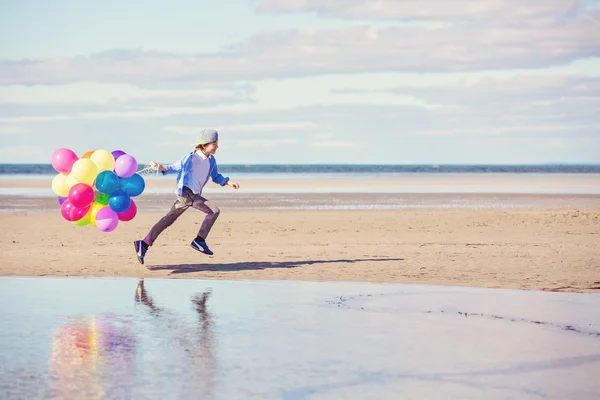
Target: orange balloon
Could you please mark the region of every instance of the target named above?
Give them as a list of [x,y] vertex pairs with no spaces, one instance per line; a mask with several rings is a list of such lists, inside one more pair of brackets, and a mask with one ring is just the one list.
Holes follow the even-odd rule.
[[94,150],[90,150],[92,151],[89,151],[83,154],[82,158],[86,158],[89,159],[94,152]]

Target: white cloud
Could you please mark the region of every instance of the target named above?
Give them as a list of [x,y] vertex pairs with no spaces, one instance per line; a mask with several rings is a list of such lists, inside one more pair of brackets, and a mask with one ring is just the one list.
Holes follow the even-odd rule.
[[0,136],[9,135],[13,135],[22,134],[28,132],[28,129],[25,128],[20,126],[8,125],[0,125]]
[[290,12],[313,12],[323,16],[365,20],[429,20],[482,21],[491,22],[499,20],[508,20],[514,23],[525,21],[550,21],[575,15],[583,9],[583,2],[579,0],[555,0],[533,1],[511,0],[451,0],[447,1],[433,0],[364,0],[342,1],[318,0],[258,0],[257,7],[258,11],[275,13]]
[[326,147],[339,148],[352,147],[356,145],[356,143],[348,141],[338,140],[330,140],[328,141],[316,141],[312,143],[313,148],[314,147]]
[[[366,25],[324,30],[304,29],[260,33],[219,52],[203,54],[181,54],[131,50],[110,51],[85,57],[26,60],[0,60],[0,85],[65,84],[75,82],[127,83],[135,85],[163,87],[171,82],[190,85],[206,82],[221,84],[230,82],[290,77],[314,76],[327,74],[399,71],[428,72],[447,72],[510,69],[531,69],[568,64],[578,59],[600,56],[600,32],[597,25],[590,21],[589,17],[597,18],[600,11],[589,11],[586,18],[579,15],[555,23],[521,24],[509,19],[497,24],[453,24],[434,29],[416,25],[401,25],[378,27]],[[522,8],[527,15],[533,6],[515,7],[515,14]],[[385,1],[383,12],[395,3]],[[544,9],[545,2],[530,2]]]
[[34,163],[45,159],[50,160],[50,154],[47,149],[41,146],[27,145],[10,145],[0,147],[0,158],[5,162]]
[[282,132],[295,132],[300,131],[300,132],[313,130],[317,128],[316,124],[312,122],[289,121],[281,122],[266,122],[250,124],[223,125],[221,129],[230,133],[260,133],[273,132],[277,133]]
[[232,140],[230,144],[236,145],[240,147],[251,148],[270,148],[279,146],[292,145],[298,143],[298,139],[292,138],[283,138],[281,139],[265,137],[259,137],[249,140],[245,139],[241,140]]

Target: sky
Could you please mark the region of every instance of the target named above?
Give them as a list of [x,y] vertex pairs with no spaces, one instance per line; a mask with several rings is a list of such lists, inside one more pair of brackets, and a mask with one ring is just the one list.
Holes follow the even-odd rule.
[[0,163],[49,163],[52,151],[66,146],[79,154],[98,149],[120,149],[136,157],[138,163],[175,161],[190,151],[198,131],[206,127],[219,130],[219,164],[489,164],[600,163],[600,0],[210,0],[103,0],[0,0]]

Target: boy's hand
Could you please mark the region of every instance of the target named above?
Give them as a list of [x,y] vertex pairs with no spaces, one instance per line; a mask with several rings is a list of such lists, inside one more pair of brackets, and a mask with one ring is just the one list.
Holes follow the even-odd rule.
[[163,172],[166,171],[166,168],[160,164],[154,161],[151,161],[150,164],[151,168],[155,170],[158,170]]
[[235,189],[239,189],[239,184],[235,182],[227,181],[226,184],[226,186],[230,186]]

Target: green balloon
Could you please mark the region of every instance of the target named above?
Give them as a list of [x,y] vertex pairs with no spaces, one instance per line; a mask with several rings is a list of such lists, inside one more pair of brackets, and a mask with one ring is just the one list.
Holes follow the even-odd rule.
[[94,201],[100,204],[104,205],[108,205],[109,195],[110,194],[105,194],[100,192],[96,192]]
[[77,221],[74,221],[73,224],[77,226],[85,226],[89,224],[90,224],[90,215],[88,212],[83,218]]

